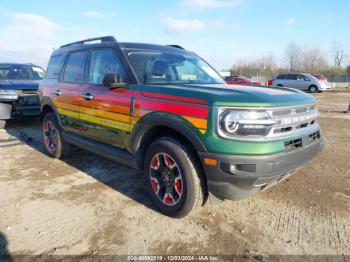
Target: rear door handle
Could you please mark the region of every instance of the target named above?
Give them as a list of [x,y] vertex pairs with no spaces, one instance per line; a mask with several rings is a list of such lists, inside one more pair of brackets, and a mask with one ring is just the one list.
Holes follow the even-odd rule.
[[52,93],[57,96],[61,96],[62,94],[63,93],[59,90],[57,90],[54,92]]
[[87,94],[83,94],[81,97],[87,100],[92,100],[95,98],[89,93],[85,93]]

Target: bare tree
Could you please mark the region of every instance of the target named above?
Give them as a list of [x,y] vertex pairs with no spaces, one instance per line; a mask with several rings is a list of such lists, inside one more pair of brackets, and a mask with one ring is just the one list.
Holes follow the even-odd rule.
[[342,66],[343,61],[345,57],[344,50],[339,42],[335,41],[334,41],[332,45],[332,51],[335,68],[336,67],[340,69]]
[[294,42],[290,42],[287,46],[285,51],[286,53],[287,63],[290,71],[292,72],[296,70],[299,66],[300,62],[300,58],[301,50],[299,46]]
[[317,72],[326,68],[327,68],[327,60],[324,55],[319,48],[313,47],[315,48],[304,48],[301,59],[302,65],[303,70],[307,72]]

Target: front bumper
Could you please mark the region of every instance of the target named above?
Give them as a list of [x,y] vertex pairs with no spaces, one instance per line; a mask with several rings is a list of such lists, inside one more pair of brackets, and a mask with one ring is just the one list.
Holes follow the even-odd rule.
[[17,100],[13,101],[1,101],[0,99],[0,119],[4,119],[3,120],[7,119],[16,118],[27,117],[36,116],[40,115],[40,101],[38,95],[22,95],[24,96],[20,96]]
[[[217,198],[222,199],[238,200],[253,195],[273,185],[292,174],[299,167],[314,158],[322,149],[324,145],[324,140],[320,138],[315,141],[297,149],[290,151],[271,155],[257,156],[227,155],[207,153],[208,152],[198,152],[201,159],[203,168],[207,178],[209,192]],[[205,165],[204,158],[216,159],[217,163],[215,166]],[[235,164],[235,170],[230,171],[230,166]]]

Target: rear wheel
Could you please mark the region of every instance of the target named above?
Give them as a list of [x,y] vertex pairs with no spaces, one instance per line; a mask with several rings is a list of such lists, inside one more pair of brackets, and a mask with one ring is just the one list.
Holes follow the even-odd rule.
[[314,93],[318,92],[318,90],[317,86],[313,85],[311,86],[310,86],[308,90],[310,91],[308,92]]
[[6,120],[0,120],[0,129],[4,129],[6,126]]
[[196,161],[191,152],[181,145],[175,140],[168,138],[160,138],[151,144],[146,153],[144,164],[144,170],[146,181],[151,198],[155,204],[163,214],[173,217],[183,217],[199,208],[204,203],[204,192],[200,178],[200,171],[195,162]]
[[43,138],[44,144],[49,155],[54,158],[59,158],[69,153],[70,149],[70,146],[63,139],[61,133],[59,124],[56,117],[53,112],[52,114],[51,112],[46,114],[43,118],[42,123]]
[[283,85],[282,84],[278,84],[277,87],[283,87]]

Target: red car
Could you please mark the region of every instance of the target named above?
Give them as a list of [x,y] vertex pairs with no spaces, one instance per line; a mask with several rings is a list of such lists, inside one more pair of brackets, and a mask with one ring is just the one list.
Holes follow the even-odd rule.
[[326,77],[325,77],[321,74],[313,74],[312,72],[311,76],[312,75],[318,79],[322,81],[328,81]]
[[229,76],[225,78],[225,80],[228,84],[245,85],[261,85],[261,83],[257,81],[255,81],[247,77],[243,76]]

